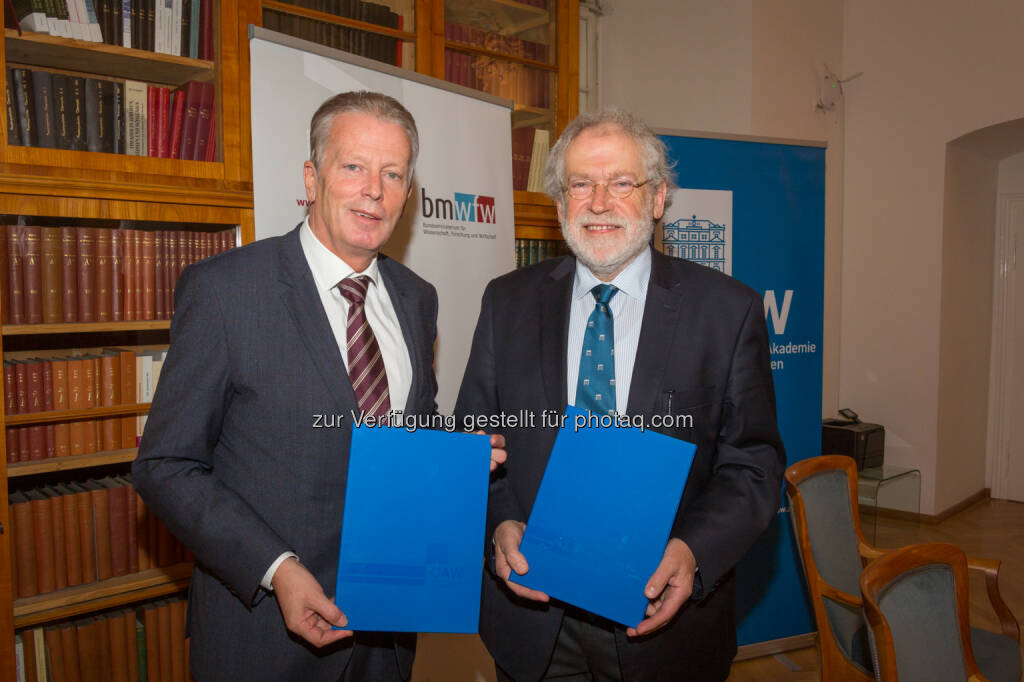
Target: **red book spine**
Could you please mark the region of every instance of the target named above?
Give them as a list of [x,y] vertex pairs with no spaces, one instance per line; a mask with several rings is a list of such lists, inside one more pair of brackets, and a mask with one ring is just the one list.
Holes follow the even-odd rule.
[[79,512],[79,505],[76,499],[69,489],[64,486],[58,486],[57,491],[61,493],[62,501],[62,521],[64,528],[65,554],[67,565],[66,579],[68,586],[74,586],[82,584],[82,548],[79,536],[80,529]]
[[59,323],[63,321],[62,305],[63,291],[62,273],[63,269],[61,254],[62,248],[61,233],[59,228],[41,228],[42,288],[42,320],[46,323]]
[[14,368],[16,379],[17,407],[16,413],[26,413],[30,411],[29,406],[29,386],[28,369],[25,361],[14,361]]
[[112,320],[112,304],[113,266],[111,260],[111,230],[107,228],[97,228],[93,231],[95,240],[97,271],[96,292],[96,321],[105,322]]
[[6,230],[8,265],[7,270],[8,280],[6,284],[8,289],[10,305],[9,320],[11,324],[25,324],[24,293],[23,284],[24,280],[23,271],[23,243],[21,237],[22,228],[17,225],[7,225]]
[[172,118],[170,136],[169,158],[181,158],[180,151],[184,116],[185,90],[179,89],[173,93],[172,106],[171,104]]
[[133,487],[126,482],[124,486],[126,493],[128,509],[127,522],[127,544],[129,572],[134,573],[139,571],[138,514],[138,503],[139,499]]
[[[69,409],[68,380],[68,363],[66,359],[59,358],[51,361],[53,382],[54,409],[59,411]],[[55,456],[60,457],[71,455],[70,422],[59,422],[54,424],[55,438]]]
[[200,42],[199,59],[214,61],[213,40],[213,3],[204,1],[200,4]]
[[205,161],[212,162],[216,160],[216,110],[215,108],[211,110],[210,123],[210,128],[207,137],[206,154]]
[[[53,374],[53,366],[51,361],[47,360],[41,362],[42,372],[43,396],[43,407],[44,411],[53,411],[55,408]],[[56,456],[55,424],[45,424],[45,440],[46,444],[45,453],[45,458],[52,458]]]
[[52,509],[51,500],[43,495],[38,491],[31,491],[28,495],[32,512],[33,537],[36,561],[36,575],[38,590],[40,594],[51,592],[55,589],[55,566]]
[[197,160],[205,160],[207,147],[210,138],[215,89],[212,83],[207,82],[201,84],[195,149],[192,159]]
[[18,442],[18,429],[13,427],[9,427],[5,429],[5,438],[6,460],[9,464],[19,461],[20,456]]
[[135,284],[137,252],[136,247],[136,233],[133,229],[124,232],[123,280],[124,284],[123,294],[124,298],[124,320],[136,320],[136,297]]
[[42,261],[40,228],[36,226],[23,226],[24,247],[23,256],[24,290],[26,322],[31,325],[43,322],[42,293]]
[[143,315],[141,319],[148,320],[156,319],[155,314],[156,285],[155,280],[156,275],[155,264],[155,248],[154,233],[147,231],[141,233],[142,237],[141,259],[142,263],[143,287]]
[[154,319],[166,319],[165,313],[166,271],[165,265],[166,260],[164,230],[151,232],[154,245],[154,269],[155,273],[154,284],[155,289],[154,304]]
[[109,508],[111,567],[113,576],[126,575],[129,571],[128,549],[129,545],[128,528],[129,524],[128,515],[128,498],[129,488],[110,480],[103,483],[109,487],[108,502]]
[[110,248],[111,284],[110,292],[111,306],[111,321],[122,321],[124,313],[124,273],[123,264],[124,242],[124,231],[113,228],[110,232]]
[[96,247],[95,236],[91,228],[79,227],[77,231],[77,255],[78,304],[79,322],[96,322],[96,286],[97,280]]
[[157,95],[158,117],[157,122],[158,144],[158,156],[162,158],[168,158],[169,152],[169,134],[170,90],[164,86],[157,89]]
[[[184,87],[185,96],[182,129],[182,135],[180,147],[180,159],[195,159],[196,137],[198,128],[199,108],[201,101],[202,84],[196,81],[189,81]],[[202,3],[205,5],[210,3]]]
[[96,542],[96,555],[97,559],[96,570],[97,580],[105,580],[113,576],[111,548],[111,535],[109,490],[95,482],[91,482],[89,492],[92,503],[92,509]]
[[15,368],[15,364],[10,361],[3,361],[4,381],[5,413],[7,416],[19,413],[17,394],[17,382]]
[[144,268],[144,255],[143,251],[144,235],[144,231],[134,231],[133,236],[135,240],[134,286],[135,314],[137,320],[145,320],[150,318],[145,317],[145,291]]
[[78,259],[77,252],[78,244],[76,227],[61,227],[62,264],[62,317],[64,322],[78,322],[78,272],[77,263]]
[[[49,499],[51,510],[51,534],[53,539],[54,575],[55,589],[62,589],[68,586],[68,563],[66,539],[67,530],[64,521],[65,498],[52,488],[43,488],[44,493]],[[78,529],[72,528],[72,532]]]
[[79,531],[78,537],[81,544],[82,572],[83,583],[90,583],[96,581],[96,549],[95,526],[90,493],[78,484],[74,484],[70,487],[74,492],[73,497],[78,508]]
[[11,516],[14,536],[12,545],[14,549],[17,568],[17,578],[16,593],[19,598],[32,596],[39,593],[37,575],[33,518],[31,503],[23,494],[17,493],[11,496]]

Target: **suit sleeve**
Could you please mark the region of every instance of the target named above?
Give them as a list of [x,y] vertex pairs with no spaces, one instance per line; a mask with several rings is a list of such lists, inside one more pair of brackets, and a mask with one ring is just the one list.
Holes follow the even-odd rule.
[[708,592],[731,570],[773,519],[779,506],[785,455],[777,427],[774,390],[770,367],[768,335],[760,303],[753,295],[732,350],[720,430],[710,479],[700,495],[681,511],[674,525],[672,535],[685,541],[697,559],[703,585]]
[[221,444],[222,427],[232,404],[232,360],[223,311],[217,297],[218,287],[210,275],[211,270],[200,265],[186,269],[175,290],[175,314],[171,329],[171,345],[154,398],[137,458],[132,469],[134,482],[145,503],[164,521],[168,528],[192,550],[200,563],[223,581],[248,607],[254,604],[264,572],[280,554],[291,549],[236,491],[225,485],[217,476],[217,457],[244,456]]
[[[492,282],[485,290],[482,301],[480,314],[474,335],[470,354],[455,408],[455,415],[459,423],[465,423],[466,416],[497,415],[502,411],[498,394],[495,361],[496,355],[494,325],[494,293]],[[486,528],[487,548],[497,525],[506,520],[527,521],[526,517],[507,479],[505,467],[501,467],[492,475],[488,498]]]

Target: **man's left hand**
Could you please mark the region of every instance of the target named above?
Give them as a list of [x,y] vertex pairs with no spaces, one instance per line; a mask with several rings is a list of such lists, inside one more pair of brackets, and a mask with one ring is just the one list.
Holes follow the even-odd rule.
[[666,625],[675,615],[692,593],[693,582],[697,567],[696,559],[686,543],[676,538],[671,538],[668,543],[659,566],[649,580],[645,589],[645,595],[649,600],[645,618],[636,627],[627,629],[627,636],[639,636],[649,634]]

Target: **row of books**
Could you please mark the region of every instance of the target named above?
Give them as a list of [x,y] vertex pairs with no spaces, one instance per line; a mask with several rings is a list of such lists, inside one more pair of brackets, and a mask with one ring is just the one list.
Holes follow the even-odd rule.
[[[264,9],[263,14],[263,26],[269,29],[397,66],[402,66],[402,47],[400,39],[375,33],[328,23],[296,15]],[[293,0],[289,4],[341,17],[351,18],[375,25],[402,30],[405,18],[386,5],[358,0]]]
[[122,609],[51,625],[23,630],[15,636],[17,682],[188,682],[191,678],[189,674],[188,640],[186,636],[186,601],[179,597],[149,603],[135,609]]
[[528,127],[521,127],[512,129],[513,189],[537,192],[544,192],[544,173],[550,146],[550,133],[547,129]]
[[[550,76],[549,72],[511,61],[449,49],[445,51],[445,80],[513,100],[516,104],[542,108],[550,107]],[[506,55],[522,57],[541,62],[548,62],[548,45],[524,40],[490,31],[454,23],[445,22],[445,36],[447,40],[485,49]]]
[[[5,411],[7,415],[138,404],[152,402],[167,350],[110,349],[101,354],[46,359],[8,360],[3,362],[4,377]],[[6,427],[6,462],[12,463],[103,452],[136,447],[146,424],[146,415],[129,415]]]
[[7,75],[8,144],[15,145],[192,160],[214,161],[216,157],[214,84],[191,80],[176,90],[130,80],[123,81],[92,78],[23,68],[8,68]]
[[159,518],[146,507],[135,490],[129,476],[111,476],[36,488],[9,493],[9,511],[12,524],[12,584],[17,598],[24,598],[191,560],[187,549],[171,533]]
[[173,313],[173,290],[182,271],[190,264],[230,249],[236,245],[235,228],[212,233],[183,230],[141,230],[83,227],[51,227],[8,225],[0,244],[0,318],[4,324],[103,322],[170,319]]
[[548,259],[568,254],[569,250],[565,242],[560,240],[515,239],[516,267],[518,268],[536,264]]
[[14,19],[22,30],[197,59],[213,60],[214,0],[14,0]]

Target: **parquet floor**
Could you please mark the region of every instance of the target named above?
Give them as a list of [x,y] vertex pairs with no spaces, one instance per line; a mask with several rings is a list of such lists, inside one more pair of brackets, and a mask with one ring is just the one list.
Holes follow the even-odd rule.
[[[1024,504],[999,500],[984,500],[936,525],[923,524],[880,517],[877,521],[876,545],[881,548],[892,548],[919,542],[949,542],[963,548],[968,555],[1002,560],[1000,587],[1004,599],[1019,621],[1024,623]],[[729,682],[807,682],[819,679],[819,665],[816,648],[808,648],[739,662],[733,665]],[[985,595],[984,581],[973,575],[970,587],[972,624],[998,631],[998,623]]]

